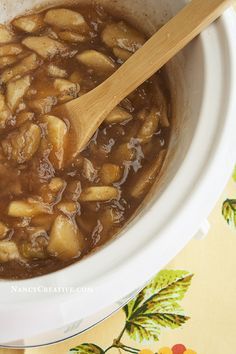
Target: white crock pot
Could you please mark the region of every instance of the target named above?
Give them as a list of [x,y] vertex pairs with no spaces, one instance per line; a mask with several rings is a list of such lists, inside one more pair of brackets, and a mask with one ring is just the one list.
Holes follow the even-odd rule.
[[[170,82],[176,103],[174,125],[170,149],[164,172],[157,188],[153,190],[152,197],[143,211],[126,229],[122,234],[99,251],[78,263],[58,272],[34,279],[14,282],[0,281],[0,344],[4,346],[21,347],[47,344],[67,338],[81,332],[107,316],[121,306],[149,279],[179,252],[194,235],[213,207],[231,172],[235,158],[236,107],[236,18],[233,9],[228,9],[223,16],[203,33],[174,60],[169,65]],[[150,33],[178,11],[185,4],[185,0],[101,0],[100,2],[122,13],[123,18],[129,13],[134,21]],[[4,22],[38,4],[48,4],[46,0],[0,0],[0,22]],[[50,0],[50,4],[57,3],[65,4],[65,1]]]

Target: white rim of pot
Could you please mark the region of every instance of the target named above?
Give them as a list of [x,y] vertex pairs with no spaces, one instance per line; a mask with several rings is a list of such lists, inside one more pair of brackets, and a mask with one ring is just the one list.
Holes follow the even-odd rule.
[[[149,212],[140,218],[137,217],[135,226],[136,230],[146,228],[149,235],[148,239],[143,240],[142,248],[133,246],[133,254],[125,248],[127,243],[135,242],[135,235],[132,228],[126,232],[125,236],[118,238],[96,253],[78,263],[57,272],[36,278],[14,282],[20,287],[55,286],[79,286],[95,288],[97,296],[104,295],[104,299],[99,298],[99,307],[95,310],[97,311],[125,296],[144,283],[151,277],[179,252],[194,235],[204,218],[209,214],[228,179],[234,162],[233,152],[234,144],[232,131],[236,131],[236,104],[233,96],[236,92],[236,39],[233,34],[236,30],[236,17],[232,9],[228,9],[219,21],[222,28],[220,35],[227,38],[227,59],[224,52],[222,55],[227,62],[225,66],[225,77],[230,78],[224,87],[224,94],[221,98],[222,113],[227,117],[222,123],[220,135],[217,128],[215,139],[215,143],[210,149],[207,154],[203,153],[204,158],[194,176],[195,181],[191,185],[191,190],[185,189],[185,176],[191,169],[192,164],[191,157],[198,157],[203,130],[202,117],[200,120],[188,154],[168,187],[159,198],[155,205],[150,208]],[[36,299],[30,294],[25,293],[14,300],[5,298],[1,303],[0,307],[12,305],[16,305],[18,309],[23,304],[36,312],[35,304],[42,302],[45,306],[48,301],[52,306],[72,301],[78,301],[78,294],[69,296],[64,294],[55,295],[46,297],[37,293]],[[168,195],[177,188],[183,189],[182,207],[174,210],[175,219],[158,230],[154,230],[152,220],[156,218],[156,210],[158,205],[165,205],[168,201]],[[80,301],[87,301],[85,311],[87,315],[94,313],[94,306],[86,295],[80,295]],[[14,281],[0,281],[0,290],[1,294],[7,294]],[[202,34],[205,59],[207,68],[210,64],[207,49],[208,42]],[[178,241],[173,243],[173,239],[176,235],[176,229],[181,235]],[[208,93],[209,77],[207,75],[204,91]],[[109,259],[111,254],[116,258],[112,265]],[[74,317],[78,319],[78,314],[74,310]],[[87,271],[86,276],[78,278]],[[156,257],[165,253],[165,257]],[[195,212],[194,218],[189,214]],[[119,254],[118,249],[125,251]],[[218,175],[213,182],[212,177]],[[208,196],[205,195],[208,190],[210,191]],[[185,220],[191,220],[190,224]],[[158,231],[158,237],[154,236]],[[201,204],[201,209],[197,208]],[[144,265],[148,262],[148,266]]]

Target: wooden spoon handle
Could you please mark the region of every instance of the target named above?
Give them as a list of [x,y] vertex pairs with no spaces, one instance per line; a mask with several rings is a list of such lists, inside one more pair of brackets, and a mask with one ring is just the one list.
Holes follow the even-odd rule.
[[205,28],[222,14],[226,7],[230,5],[231,0],[193,0],[184,8],[145,43],[141,49],[140,49],[109,78],[99,87],[100,93],[108,105],[112,105],[113,107],[119,103],[129,94],[142,83],[149,78],[183,48]]
[[155,34],[110,77],[104,83],[80,98],[73,100],[62,106],[58,107],[63,117],[68,117],[71,124],[74,129],[72,131],[75,137],[69,140],[74,141],[76,152],[81,151],[103,121],[112,110],[118,104],[134,90],[150,77],[173,57],[178,52],[184,47],[205,28],[222,14],[226,7],[230,5],[232,0],[192,0],[189,4],[174,17]]

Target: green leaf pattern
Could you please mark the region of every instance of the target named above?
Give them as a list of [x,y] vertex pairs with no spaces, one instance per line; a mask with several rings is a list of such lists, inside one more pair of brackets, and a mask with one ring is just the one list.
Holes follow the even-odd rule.
[[163,270],[139,293],[137,297],[124,307],[127,319],[126,326],[126,330],[131,338],[139,342],[158,341],[161,327],[177,328],[189,319],[184,314],[182,309],[178,303],[178,301],[182,300],[191,282],[192,274],[185,271],[173,270]]
[[156,325],[156,321],[155,318],[140,315],[139,317],[130,320],[126,322],[126,330],[131,338],[135,341],[140,343],[144,343],[151,340],[155,341],[159,341],[159,336],[161,331],[159,326]]
[[235,165],[232,177],[235,182],[236,182],[236,165]]
[[122,338],[125,332],[135,341],[141,343],[154,342],[159,340],[162,328],[169,328],[174,329],[179,327],[187,321],[189,317],[185,316],[184,312],[179,303],[183,298],[191,283],[192,278],[192,274],[186,271],[180,270],[162,270],[138,295],[123,308],[126,315],[125,325],[119,336],[113,342],[109,347],[104,350],[95,344],[89,343],[84,343],[71,349],[69,353],[80,354],[106,354],[110,349],[115,348],[125,351],[132,354],[138,354],[139,349],[125,345]]
[[85,343],[70,349],[70,353],[86,354],[102,354],[104,353],[103,349],[96,345],[91,343]]
[[[236,199],[226,199],[223,204],[222,207],[222,214],[227,223],[232,227],[236,228]],[[236,164],[232,175],[234,182],[236,182]]]
[[234,199],[227,199],[223,204],[222,208],[222,212],[223,216],[229,225],[233,227],[236,227],[236,200]]

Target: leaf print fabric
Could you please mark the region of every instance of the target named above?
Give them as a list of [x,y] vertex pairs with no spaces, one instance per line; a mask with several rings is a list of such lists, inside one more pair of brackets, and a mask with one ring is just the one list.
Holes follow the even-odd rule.
[[182,300],[191,282],[192,274],[185,271],[163,270],[150,282],[148,286],[141,291],[135,299],[125,306],[124,310],[126,314],[126,329],[131,338],[140,343],[147,342],[152,340],[157,341],[162,327],[176,328],[180,326],[188,320],[188,317],[184,315],[184,311],[178,303],[178,301]]
[[[232,227],[236,228],[236,199],[226,199],[223,204],[222,207],[222,214],[228,224]],[[232,177],[234,181],[235,183],[236,181],[236,166],[235,166]]]
[[233,227],[236,227],[236,200],[234,199],[227,199],[223,204],[222,208],[222,212],[223,216],[229,225]]
[[89,343],[85,343],[80,345],[79,345],[71,349],[70,348],[70,353],[88,354],[102,354],[104,353],[103,349],[102,349],[98,346],[94,344]]
[[[121,340],[125,332],[137,343],[148,343],[158,341],[162,328],[167,327],[173,329],[178,328],[190,318],[185,315],[183,310],[179,303],[185,295],[191,283],[193,274],[182,270],[164,270],[159,272],[155,278],[132,300],[123,308],[126,318],[123,329],[117,339],[114,339],[112,344],[104,350],[95,344],[84,343],[71,349],[69,352],[81,354],[102,354],[113,348],[116,348],[134,354],[142,353],[139,349],[125,345]],[[169,353],[173,354],[171,348]],[[148,351],[152,353],[149,349],[144,352]]]

